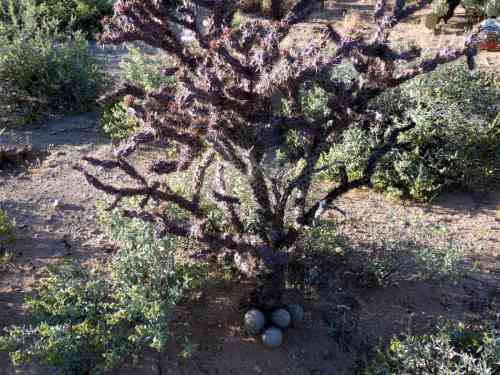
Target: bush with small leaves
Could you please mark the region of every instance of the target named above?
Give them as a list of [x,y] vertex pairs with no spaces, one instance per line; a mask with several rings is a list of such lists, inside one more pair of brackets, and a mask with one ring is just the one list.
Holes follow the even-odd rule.
[[22,30],[9,42],[4,45],[0,60],[0,89],[2,93],[0,100],[0,106],[5,116],[0,119],[10,125],[31,123],[37,122],[51,115],[81,113],[95,108],[95,102],[96,98],[106,82],[104,75],[100,72],[97,60],[90,54],[86,40],[78,33],[69,37],[53,33],[45,28],[33,31]]
[[8,243],[11,243],[15,238],[14,234],[15,226],[15,222],[14,220],[10,220],[7,215],[6,212],[0,209],[0,247]]
[[9,251],[8,246],[15,241],[15,236],[14,232],[16,227],[15,225],[15,221],[10,219],[4,211],[0,209],[0,267],[9,261],[12,255]]
[[436,334],[421,336],[408,336],[401,339],[393,339],[386,351],[380,351],[374,362],[364,371],[363,375],[406,374],[425,375],[430,374],[441,375],[456,374],[479,375],[494,375],[500,371],[500,334],[499,327],[494,325],[478,331],[467,329],[462,325],[456,326],[449,325],[440,329]]
[[[83,32],[87,37],[93,37],[101,28],[100,20],[104,17],[112,14],[114,0],[0,0],[0,24],[3,28],[18,27],[26,27],[29,23],[35,29],[43,25],[49,20],[53,23],[57,31],[63,32],[70,31],[74,32],[79,31]],[[25,18],[29,15],[29,19]]]
[[138,86],[145,90],[157,90],[163,86],[175,87],[175,78],[164,74],[165,71],[172,67],[171,59],[160,50],[152,51],[148,51],[144,48],[130,46],[128,53],[120,64],[121,76],[122,80]]
[[101,118],[101,125],[105,133],[114,140],[122,140],[128,138],[138,126],[138,124],[134,117],[128,114],[125,104],[123,102],[119,103],[111,104],[104,108]]
[[309,254],[314,256],[321,255],[331,255],[337,253],[336,249],[345,247],[346,238],[341,234],[338,225],[335,221],[326,219],[317,222],[315,226],[310,228],[304,232],[304,236],[299,245]]
[[101,21],[104,17],[112,15],[114,0],[35,0],[39,10],[36,15],[42,20],[45,18],[53,18],[57,19],[61,30],[82,31],[87,37],[91,38],[97,33],[102,31]]
[[474,13],[483,17],[487,17],[494,18],[500,16],[500,0],[457,0],[453,1],[447,0],[436,0],[432,2],[433,13],[446,22],[453,16],[458,5],[460,4],[470,13]]
[[[500,90],[494,83],[493,77],[486,73],[478,72],[472,75],[458,64],[438,69],[427,76],[415,80],[381,96],[371,104],[373,109],[379,111],[384,110],[395,118],[398,123],[408,123],[407,116],[416,123],[416,128],[401,137],[406,144],[404,148],[396,149],[386,155],[380,163],[372,178],[372,183],[378,190],[401,196],[408,196],[417,200],[430,200],[445,189],[456,188],[472,191],[485,191],[500,179],[500,122],[496,119],[500,114]],[[346,165],[349,176],[355,178],[361,174],[379,140],[384,137],[384,129],[376,124],[367,128],[352,127],[343,134],[342,142],[334,146],[322,156],[322,164],[329,167],[321,173],[328,179],[338,178],[338,169],[333,161],[340,162]]]
[[[164,70],[169,68],[168,58],[159,54],[155,54],[149,55],[138,47],[131,46],[127,55],[120,64],[122,80],[138,86],[144,89],[151,90],[158,89],[164,85],[175,86],[175,80],[163,74]],[[105,133],[109,135],[113,140],[117,141],[126,139],[138,128],[139,124],[133,115],[129,114],[128,108],[133,104],[133,97],[126,97],[120,102],[111,103],[105,106],[101,118],[101,125]]]
[[32,313],[32,324],[28,327],[9,327],[0,339],[0,350],[9,352],[13,363],[17,365],[36,359],[58,368],[61,374],[71,374],[96,373],[119,366],[129,355],[148,347],[161,352],[172,338],[169,326],[176,304],[189,284],[189,267],[176,267],[173,252],[179,244],[174,237],[165,238],[159,241],[154,238],[154,230],[147,224],[138,220],[125,219],[115,212],[106,217],[111,237],[121,246],[109,264],[109,268],[101,269],[82,267],[73,263],[65,263],[50,269],[38,287],[38,295],[27,301]]

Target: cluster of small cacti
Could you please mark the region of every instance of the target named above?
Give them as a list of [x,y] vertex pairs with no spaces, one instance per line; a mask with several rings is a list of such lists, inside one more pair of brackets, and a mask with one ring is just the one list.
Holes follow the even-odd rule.
[[15,232],[15,221],[9,219],[7,215],[4,211],[0,209],[0,259],[2,255],[3,247],[7,244],[13,242],[15,239],[14,230]]
[[244,321],[246,330],[249,335],[254,336],[261,335],[262,342],[267,347],[272,348],[276,348],[282,345],[283,339],[283,331],[290,327],[298,327],[304,318],[304,310],[299,304],[290,304],[283,308],[277,308],[266,315],[261,311],[257,309],[252,309],[247,312],[244,317]]

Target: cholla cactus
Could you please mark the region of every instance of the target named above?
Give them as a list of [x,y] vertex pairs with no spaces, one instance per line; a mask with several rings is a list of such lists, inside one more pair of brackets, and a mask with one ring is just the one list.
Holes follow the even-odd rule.
[[[104,33],[100,38],[102,42],[115,44],[140,41],[163,50],[175,60],[175,66],[163,74],[175,77],[177,85],[149,91],[127,84],[103,98],[103,102],[115,101],[127,95],[135,97],[130,108],[141,125],[140,129],[116,150],[116,160],[100,160],[90,157],[83,159],[88,163],[108,169],[120,169],[136,182],[136,186],[126,187],[112,186],[80,166],[90,184],[116,197],[113,207],[124,197],[138,196],[143,198],[140,210],[124,210],[124,215],[156,223],[158,237],[173,235],[194,238],[209,251],[230,250],[238,260],[252,260],[259,275],[267,275],[277,299],[283,283],[283,268],[304,228],[314,224],[338,197],[352,189],[368,185],[379,160],[393,148],[405,146],[398,141],[398,135],[411,129],[414,125],[394,129],[372,154],[362,176],[349,181],[344,165],[338,165],[340,178],[337,185],[319,199],[313,200],[311,190],[320,157],[350,125],[381,121],[390,127],[391,119],[368,109],[368,102],[385,91],[465,55],[471,67],[476,49],[468,44],[456,49],[447,48],[410,67],[403,67],[403,63],[414,61],[422,54],[417,47],[399,53],[388,45],[390,29],[428,4],[422,0],[407,6],[404,0],[398,0],[392,12],[386,12],[386,0],[377,1],[375,12],[378,31],[368,38],[340,34],[330,26],[325,26],[311,45],[297,53],[283,48],[281,43],[294,25],[304,21],[318,1],[301,0],[279,21],[252,19],[233,27],[232,19],[240,4],[235,0],[117,0],[114,16],[104,21]],[[152,161],[149,175],[141,175],[128,159],[141,145],[159,140],[163,144],[176,144],[181,150],[178,158]],[[326,91],[325,109],[313,117],[306,115],[303,92],[313,84]],[[275,167],[278,156],[292,130],[305,144],[283,166]],[[175,192],[167,178],[180,171],[192,171],[193,180],[189,194]],[[348,60],[357,71],[360,77],[349,82],[332,79],[332,70]],[[209,225],[208,203],[220,206],[228,225],[218,231]],[[186,213],[185,219],[174,220],[159,209],[148,209],[151,199],[157,207],[163,204],[174,205]],[[287,111],[273,110],[277,92],[287,101]],[[255,213],[252,224],[243,207],[250,201]],[[187,30],[193,37],[189,42],[179,36]],[[231,183],[239,180],[243,187],[236,189]],[[333,53],[330,44],[337,46]]]

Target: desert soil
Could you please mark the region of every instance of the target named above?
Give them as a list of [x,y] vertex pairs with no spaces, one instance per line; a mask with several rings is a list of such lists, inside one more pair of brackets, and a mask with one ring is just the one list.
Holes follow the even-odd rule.
[[[379,341],[387,341],[391,336],[411,331],[417,333],[430,332],[441,317],[457,320],[479,320],[496,307],[494,300],[500,296],[500,186],[492,186],[492,192],[481,196],[464,193],[447,193],[431,204],[393,201],[370,190],[357,190],[343,197],[337,204],[347,214],[329,213],[338,219],[341,230],[355,246],[363,246],[375,233],[379,236],[389,230],[387,223],[403,228],[416,217],[422,225],[440,225],[447,228],[445,238],[460,244],[465,250],[467,275],[455,283],[405,282],[386,288],[362,288],[350,287],[336,269],[336,264],[318,265],[320,283],[294,296],[304,304],[307,313],[303,327],[287,332],[285,343],[279,350],[268,350],[241,331],[241,313],[238,303],[249,288],[244,281],[235,285],[222,284],[204,292],[198,301],[179,308],[175,325],[179,331],[187,330],[196,349],[188,361],[179,360],[173,349],[160,358],[162,374],[275,374],[312,375],[355,374],[360,353],[371,353]],[[113,146],[100,129],[98,113],[92,113],[74,117],[52,120],[36,127],[28,127],[22,130],[8,130],[0,136],[0,144],[30,145],[33,157],[27,167],[4,170],[0,174],[0,207],[17,222],[16,241],[9,250],[13,255],[12,261],[0,271],[0,329],[11,324],[26,324],[28,315],[21,302],[31,293],[45,266],[61,259],[75,258],[91,262],[105,261],[113,250],[96,220],[96,202],[103,196],[89,186],[74,167],[84,155],[112,156]],[[396,30],[395,39],[401,41],[412,39],[429,48],[448,43],[459,43],[463,38],[457,27],[464,20],[459,16],[439,35],[426,31],[421,22],[424,11],[408,23],[406,30]],[[370,4],[345,0],[341,2],[327,2],[325,11],[317,14],[295,34],[303,41],[325,22],[333,22],[341,26],[341,11],[345,8],[358,11],[365,17],[374,7]],[[115,374],[158,374],[158,358],[145,354],[144,359],[135,364],[132,360]],[[5,354],[0,354],[0,375],[56,373],[52,369],[36,365],[14,370]],[[500,72],[500,54],[482,52],[479,60],[481,68]],[[116,75],[118,62],[124,54],[124,50],[95,50],[107,61],[109,69]],[[120,175],[109,173],[105,177],[111,181],[121,179]],[[341,330],[332,335],[332,323]],[[371,29],[366,17],[366,29]]]

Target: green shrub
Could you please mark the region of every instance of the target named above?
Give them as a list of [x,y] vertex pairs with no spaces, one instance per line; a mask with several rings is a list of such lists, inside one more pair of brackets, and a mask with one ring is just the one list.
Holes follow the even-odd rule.
[[[128,55],[121,63],[121,79],[132,83],[146,90],[150,90],[159,89],[162,85],[166,85],[170,86],[175,84],[175,80],[171,77],[165,77],[161,72],[169,66],[167,57],[158,55],[149,56],[136,47],[130,47]],[[109,104],[104,109],[101,118],[101,125],[106,134],[115,140],[121,140],[129,137],[139,125],[132,115],[127,114],[127,105],[123,102]]]
[[[14,235],[15,227],[15,221],[9,219],[4,211],[0,209],[0,267],[5,264],[9,261],[12,255],[8,250],[7,246],[12,243],[15,239],[15,233]],[[1,136],[1,130],[0,133]]]
[[118,366],[131,354],[147,347],[161,352],[172,337],[169,325],[176,305],[189,283],[189,268],[175,266],[173,254],[178,242],[173,238],[155,241],[152,227],[137,220],[126,219],[114,212],[106,218],[110,236],[120,244],[120,248],[109,263],[109,268],[100,269],[79,266],[73,263],[65,263],[49,270],[38,286],[38,295],[27,301],[32,313],[32,324],[28,327],[13,326],[6,329],[6,335],[0,338],[0,350],[9,352],[13,363],[17,365],[36,359],[58,368],[62,374],[74,374],[95,373]]
[[0,209],[0,247],[5,244],[11,242],[15,239],[14,235],[15,225],[15,221],[9,219],[4,211]]
[[[377,99],[371,106],[376,109],[384,108],[395,120],[396,124],[405,124],[405,116],[409,116],[417,125],[416,129],[404,135],[403,139],[411,144],[410,148],[396,150],[387,155],[379,166],[372,181],[377,189],[399,195],[406,195],[418,200],[429,200],[447,188],[456,188],[475,191],[485,190],[500,177],[500,105],[500,91],[495,85],[491,77],[485,73],[470,74],[466,69],[458,65],[451,65],[416,80]],[[344,162],[351,177],[359,176],[367,162],[368,157],[385,130],[379,125],[374,124],[367,129],[351,128],[344,133],[342,142],[332,147],[329,152],[322,156],[323,166],[333,165],[322,174],[326,178],[336,178],[338,171],[332,161],[339,160]]]
[[120,140],[128,138],[134,131],[138,127],[138,123],[133,116],[129,115],[125,106],[121,103],[114,103],[114,104],[106,106],[101,117],[101,125],[105,133],[110,136],[114,140]]
[[163,85],[171,86],[175,84],[175,78],[171,76],[166,76],[162,74],[163,70],[171,66],[168,57],[162,54],[147,54],[136,47],[130,47],[128,54],[120,64],[121,72],[121,79],[132,83],[146,90],[151,90],[158,89]]
[[22,124],[38,121],[52,114],[68,114],[79,113],[91,110],[94,106],[95,100],[105,81],[104,77],[100,70],[96,59],[89,53],[87,43],[81,34],[77,33],[71,39],[63,39],[60,35],[51,33],[43,29],[28,35],[24,31],[18,34],[5,48],[0,57],[0,89],[2,93],[0,103],[2,110],[8,113],[7,121]]
[[315,226],[308,229],[301,244],[301,245],[307,253],[311,253],[315,255],[344,255],[345,239],[339,232],[338,225],[334,222],[330,220],[323,220]]
[[114,0],[36,0],[40,9],[39,16],[41,19],[52,17],[59,20],[61,30],[68,29],[75,31],[83,31],[87,36],[91,36],[102,30],[100,22],[103,17],[108,15],[112,15],[113,11],[113,6]]
[[30,35],[40,29],[49,30],[53,32],[58,29],[58,20],[52,17],[41,19],[38,15],[38,8],[36,4],[33,0],[22,0],[18,1],[14,0],[0,0],[0,39],[3,44],[8,44],[15,38],[20,36],[20,34],[26,35]]
[[[496,17],[500,16],[500,0],[462,0],[461,5],[468,11],[472,11],[477,13],[484,17]],[[446,0],[435,0],[432,7],[435,14],[442,17],[448,12],[449,6]]]
[[450,325],[440,329],[435,335],[415,336],[408,336],[402,339],[393,339],[386,351],[381,351],[374,362],[363,374],[368,375],[404,375],[408,374],[421,375],[433,374],[438,375],[464,374],[471,375],[495,375],[500,371],[500,331],[494,326],[478,331],[467,329],[462,325],[455,327]]
[[6,27],[25,28],[29,26],[34,26],[32,30],[48,22],[54,24],[59,32],[75,31],[80,31],[88,37],[92,37],[96,33],[102,30],[100,22],[103,17],[113,13],[113,6],[114,0],[0,0],[0,24]]

